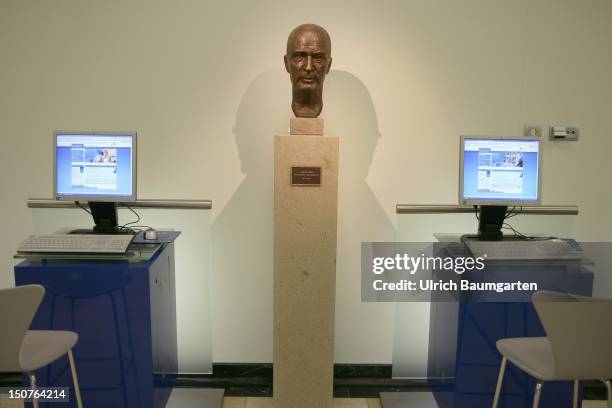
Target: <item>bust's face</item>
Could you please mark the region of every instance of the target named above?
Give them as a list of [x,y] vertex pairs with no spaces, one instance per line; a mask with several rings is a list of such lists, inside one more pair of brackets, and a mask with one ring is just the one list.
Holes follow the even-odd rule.
[[290,75],[294,90],[305,91],[315,91],[322,87],[325,76],[329,71],[331,66],[330,45],[326,39],[325,35],[318,31],[310,29],[306,29],[297,33],[289,40],[287,50],[287,55],[285,55],[285,66],[287,71]]

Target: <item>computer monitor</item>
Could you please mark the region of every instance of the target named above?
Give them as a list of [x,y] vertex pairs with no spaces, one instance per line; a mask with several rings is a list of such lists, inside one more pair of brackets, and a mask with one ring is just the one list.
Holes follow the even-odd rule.
[[136,132],[54,132],[54,195],[57,200],[74,201],[87,201],[95,222],[94,233],[117,233],[117,202],[122,201],[134,201],[136,197]]
[[496,240],[504,238],[501,230],[509,206],[531,206],[540,204],[542,151],[540,139],[516,137],[460,136],[460,161],[459,204],[479,206],[479,238],[486,240]]

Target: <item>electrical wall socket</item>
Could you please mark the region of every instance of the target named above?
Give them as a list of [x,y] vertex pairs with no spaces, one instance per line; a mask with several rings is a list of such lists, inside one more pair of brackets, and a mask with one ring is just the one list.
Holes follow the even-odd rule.
[[579,136],[579,131],[578,127],[574,126],[550,126],[550,134],[549,138],[553,141],[577,141]]
[[542,127],[538,126],[531,125],[527,125],[524,129],[524,136],[526,137],[541,138],[542,136]]

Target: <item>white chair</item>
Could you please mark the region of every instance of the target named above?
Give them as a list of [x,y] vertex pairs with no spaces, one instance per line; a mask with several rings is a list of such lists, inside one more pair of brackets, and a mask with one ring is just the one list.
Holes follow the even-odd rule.
[[602,380],[606,386],[608,394],[608,407],[612,408],[612,346],[612,300],[591,298],[549,291],[544,291],[533,294],[532,301],[548,337],[518,338],[501,339],[497,343],[497,348],[502,355],[502,360],[492,408],[497,408],[505,370],[508,360],[521,369],[538,380],[534,396],[533,407],[538,407],[544,381],[574,381],[573,407],[578,408],[579,380]]
[[[28,373],[33,391],[37,388],[35,370],[47,366],[64,355],[68,355],[74,385],[77,407],[82,408],[82,403],[72,350],[78,339],[78,335],[70,331],[50,331],[28,330],[35,314],[44,296],[45,290],[41,285],[27,285],[14,288],[0,290],[0,326],[2,334],[2,342],[0,346],[0,372],[19,372]],[[35,408],[38,408],[38,401],[34,399],[33,404]]]

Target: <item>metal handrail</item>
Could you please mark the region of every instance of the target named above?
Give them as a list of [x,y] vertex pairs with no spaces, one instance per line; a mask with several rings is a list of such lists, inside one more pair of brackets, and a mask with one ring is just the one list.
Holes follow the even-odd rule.
[[[454,213],[474,213],[474,206],[458,205],[423,205],[401,204],[396,204],[396,214],[431,214]],[[524,206],[519,210],[521,214],[527,214],[532,215],[536,214],[541,215],[578,215],[579,211],[578,206],[573,205],[571,206]]]
[[[120,202],[118,204],[119,207],[142,208],[153,208],[176,209],[203,209],[208,210],[212,208],[212,200],[180,200],[158,199],[140,199],[138,200],[124,203]],[[32,208],[78,208],[77,204],[72,201],[63,201],[51,199],[37,199],[31,198],[27,200],[27,207]],[[87,202],[83,202],[82,205],[87,207]]]

